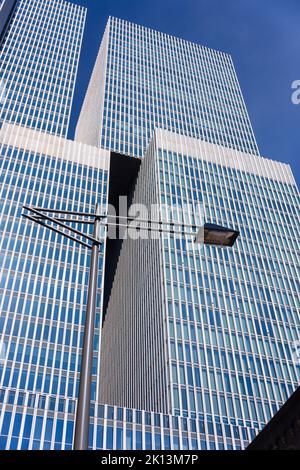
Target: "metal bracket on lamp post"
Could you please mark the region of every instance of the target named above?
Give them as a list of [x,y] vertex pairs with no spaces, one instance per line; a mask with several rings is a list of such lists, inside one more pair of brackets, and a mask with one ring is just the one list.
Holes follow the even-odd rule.
[[[84,213],[37,208],[25,206],[22,208],[32,215],[25,214],[21,214],[27,219],[46,227],[59,234],[91,250],[91,256],[87,304],[84,331],[78,400],[75,425],[74,450],[87,450],[88,448],[91,389],[92,368],[94,339],[94,332],[96,305],[98,273],[99,257],[99,247],[101,243],[100,236],[101,220],[106,217],[100,213],[100,206],[96,205],[95,213]],[[66,223],[89,225],[93,225],[93,234],[92,236],[66,225]],[[57,228],[47,223],[52,223],[60,228]],[[55,214],[54,218],[48,214]],[[68,216],[63,218],[62,219],[61,215]],[[74,220],[73,216],[79,217]],[[72,233],[65,233],[64,230]]]

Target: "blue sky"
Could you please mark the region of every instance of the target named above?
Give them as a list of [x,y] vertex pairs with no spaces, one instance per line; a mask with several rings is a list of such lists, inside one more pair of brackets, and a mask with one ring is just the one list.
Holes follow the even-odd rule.
[[300,105],[293,105],[291,99],[292,91],[291,86],[292,82],[300,79],[300,55],[299,51],[300,37],[300,0],[135,0],[70,0],[88,8],[88,15],[71,125],[70,137],[73,137],[77,119],[95,60],[108,15],[119,17],[210,47],[230,53],[233,59],[260,150],[263,156],[291,164],[299,188],[300,184]]

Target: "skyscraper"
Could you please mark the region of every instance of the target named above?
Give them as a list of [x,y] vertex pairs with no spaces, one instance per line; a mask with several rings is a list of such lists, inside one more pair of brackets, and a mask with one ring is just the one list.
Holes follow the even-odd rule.
[[[107,201],[107,176],[109,164],[109,152],[30,129],[4,123],[0,132],[1,227],[0,258],[1,267],[0,284],[0,398],[0,447],[12,449],[49,449],[72,448],[74,414],[78,392],[79,374],[88,278],[89,250],[44,228],[25,220],[21,215],[23,205],[39,206],[49,210],[56,209],[93,212],[96,203],[101,204],[105,212]],[[93,365],[92,396],[94,401],[99,382],[99,337],[101,321],[101,301],[103,282],[102,272],[105,243],[100,252],[99,272],[99,295],[95,329],[95,352]]]
[[159,127],[242,151],[258,154],[258,149],[231,58],[228,54],[223,53],[115,18],[109,18],[77,128],[76,138],[80,141],[95,145],[128,155],[143,157],[150,141],[154,128]]
[[61,136],[67,136],[74,90],[85,22],[86,10],[82,7],[62,0],[18,0],[17,5],[5,33],[1,46],[0,81],[5,90],[5,99],[0,108],[0,126],[3,121],[13,123]]
[[292,361],[292,347],[299,330],[299,249],[297,243],[299,193],[289,167],[260,156],[230,56],[114,18],[109,19],[78,124],[75,143],[66,139],[86,10],[61,0],[19,0],[7,27],[2,45],[3,57],[0,70],[5,89],[0,118],[0,227],[0,447],[14,449],[72,449],[88,276],[89,254],[85,249],[21,218],[22,205],[92,212],[98,202],[104,211],[123,194],[133,203],[180,208],[194,225],[200,202],[205,221],[237,228],[242,234],[233,250],[199,246],[188,236],[166,235],[152,239],[107,240],[105,230],[101,247],[94,346],[89,447],[101,449],[243,449],[293,391],[299,379],[299,367]]
[[[0,291],[0,447],[13,449],[72,448],[74,416],[78,387],[89,254],[86,250],[20,218],[23,204],[42,206],[47,209],[93,210],[97,201],[105,209],[107,201],[107,175],[109,164],[109,152],[66,140],[82,38],[86,12],[85,8],[60,0],[19,0],[3,37],[0,71],[4,91],[0,105],[0,190],[1,194]],[[97,382],[99,359],[99,326],[101,322],[101,311],[98,307],[95,336],[95,355],[93,372],[92,397],[99,386]],[[103,245],[100,258],[99,295],[102,287]]]
[[77,127],[76,140],[103,147],[120,153],[143,158],[155,128],[161,128],[253,154],[259,154],[254,135],[230,55],[217,51],[122,20],[114,18],[109,18]]
[[299,250],[296,232],[298,221],[299,193],[290,169],[287,165],[213,144],[161,130],[157,130],[142,163],[132,203],[144,204],[150,208],[152,204],[188,209],[186,220],[192,225],[199,200],[203,205],[204,221],[237,229],[241,234],[234,248],[228,249],[198,245],[189,237],[165,235],[157,240],[142,239],[142,229],[138,240],[128,238],[123,244],[106,313],[102,335],[100,381],[100,401],[121,406],[140,408],[195,420],[205,436],[200,448],[244,448],[256,432],[264,426],[299,385],[299,365],[293,359],[293,348],[300,326],[298,262]]
[[[102,335],[99,401],[114,405],[147,410],[195,420],[200,431],[201,448],[242,448],[271,417],[299,384],[299,365],[293,361],[293,347],[299,333],[299,296],[298,268],[299,252],[296,234],[299,193],[289,167],[260,156],[230,56],[121,20],[109,18],[76,131],[78,140],[133,157],[143,157],[140,172],[133,186],[133,202],[149,207],[154,204],[189,208],[187,215],[192,224],[196,214],[196,204],[202,203],[204,221],[234,227],[242,233],[234,250],[221,250],[217,248],[191,246],[184,237],[166,237],[162,240],[124,240],[112,275]],[[114,250],[108,245],[108,256]]]

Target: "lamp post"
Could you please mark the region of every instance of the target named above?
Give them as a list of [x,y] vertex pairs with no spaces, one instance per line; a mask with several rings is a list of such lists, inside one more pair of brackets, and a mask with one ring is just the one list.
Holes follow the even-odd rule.
[[91,250],[91,259],[89,279],[88,296],[85,323],[81,365],[79,390],[75,428],[74,447],[77,450],[83,450],[88,449],[89,423],[91,388],[92,366],[93,359],[94,331],[97,293],[99,256],[100,231],[101,217],[99,204],[96,209],[94,222],[93,237],[95,238]]
[[[97,204],[94,213],[75,212],[31,207],[27,206],[22,207],[29,213],[22,215],[27,219],[48,228],[54,232],[63,236],[91,250],[91,256],[88,289],[88,295],[84,331],[79,387],[75,425],[74,450],[88,450],[89,424],[91,393],[91,386],[95,320],[97,293],[99,257],[99,248],[102,242],[100,236],[100,228],[110,226],[129,227],[129,222],[133,221],[145,224],[139,229],[153,232],[192,236],[196,243],[227,247],[232,247],[239,236],[239,232],[211,224],[206,224],[200,227],[178,223],[157,221],[131,217],[116,216],[117,221],[109,222],[111,216],[101,214],[101,207]],[[66,223],[86,225],[93,225],[93,232],[92,236],[71,227]],[[46,223],[48,222],[58,226],[58,228]],[[167,230],[166,226],[173,226]],[[190,229],[197,229],[197,233]],[[53,218],[48,214],[54,214]],[[101,222],[106,218],[107,222]],[[183,231],[186,227],[189,231]]]
[[[97,291],[99,256],[101,219],[104,217],[101,213],[99,205],[96,205],[95,214],[87,213],[81,213],[66,211],[50,210],[25,206],[22,208],[34,215],[21,214],[26,218],[48,228],[57,233],[91,250],[91,255],[88,290],[88,296],[85,320],[79,387],[75,425],[74,446],[75,450],[88,450],[89,426],[90,404],[93,353],[95,320]],[[90,236],[85,233],[66,225],[66,223],[93,225],[93,236]],[[46,214],[53,213],[60,216],[63,215],[71,216],[71,218],[54,218]],[[75,235],[85,238],[91,245],[75,237]],[[48,222],[58,225],[59,229],[45,223]],[[72,232],[74,235],[66,234],[62,229]],[[91,217],[95,220],[86,220],[85,217]],[[73,219],[74,215],[79,216],[79,219]]]

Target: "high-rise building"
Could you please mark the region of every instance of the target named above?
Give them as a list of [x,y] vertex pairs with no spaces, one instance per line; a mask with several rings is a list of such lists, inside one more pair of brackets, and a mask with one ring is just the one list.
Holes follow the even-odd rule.
[[143,160],[135,188],[133,203],[143,204],[150,209],[152,205],[181,208],[185,213],[185,221],[193,226],[199,200],[202,204],[204,221],[240,230],[240,236],[234,248],[226,249],[194,244],[193,237],[166,235],[152,241],[141,228],[137,239],[126,238],[123,244],[106,313],[102,335],[99,401],[113,405],[144,409],[198,421],[198,428],[202,429],[201,448],[244,448],[255,433],[265,425],[299,385],[299,365],[293,358],[293,348],[298,338],[300,325],[298,216],[299,210],[299,193],[290,168],[286,165],[257,156],[157,129]]
[[[148,206],[165,204],[185,210],[190,224],[195,223],[196,205],[202,204],[204,221],[232,227],[240,231],[241,235],[234,249],[191,246],[184,237],[165,237],[160,240],[125,240],[119,251],[120,255],[110,279],[102,338],[99,400],[111,405],[135,408],[199,420],[199,429],[206,429],[207,447],[244,447],[251,438],[270,418],[295,389],[299,381],[299,365],[293,361],[293,347],[299,332],[299,251],[296,234],[299,193],[289,166],[260,157],[230,56],[121,20],[109,18],[76,131],[78,140],[133,157],[144,157],[134,188],[133,202]],[[107,256],[114,250],[109,244]]]
[[[13,449],[72,448],[74,414],[78,389],[81,351],[89,269],[89,250],[21,217],[23,205],[63,210],[93,212],[96,203],[100,203],[105,211],[107,200],[107,177],[109,161],[109,152],[63,139],[59,137],[5,123],[0,132],[0,191],[1,195],[0,288],[0,447]],[[98,309],[96,313],[95,352],[93,365],[92,396],[94,401],[99,385],[99,341],[101,321],[101,301],[103,282],[102,270],[105,245],[102,245],[100,256]]]
[[241,236],[232,250],[198,245],[188,236],[166,234],[152,239],[134,239],[107,240],[104,231],[101,245],[93,363],[89,447],[102,449],[243,449],[297,387],[300,369],[293,360],[293,342],[299,338],[299,248],[297,244],[299,194],[289,166],[260,157],[230,56],[114,18],[109,18],[77,128],[75,142],[66,140],[86,10],[61,0],[19,0],[4,30],[0,75],[3,91],[0,106],[0,414],[0,449],[72,449],[87,290],[89,251],[71,241],[21,218],[22,205],[92,212],[98,202],[104,211],[122,195],[145,208],[167,206],[184,212],[186,221],[194,225],[200,203],[205,221],[239,229]]
[[143,157],[156,127],[250,153],[259,154],[254,135],[230,55],[220,52],[137,25],[115,18],[109,18],[77,127],[76,140],[135,157]]
[[67,136],[80,52],[86,15],[86,11],[83,7],[61,0],[18,0],[1,44],[0,80],[5,98],[0,105],[0,127],[3,121],[17,124],[61,136]]
[[[67,132],[78,64],[86,12],[85,8],[60,0],[19,0],[6,28],[1,46],[0,74],[2,87],[0,110],[0,185],[1,199],[0,222],[1,230],[0,253],[0,444],[0,448],[72,448],[74,414],[78,390],[79,374],[88,273],[89,253],[83,248],[21,218],[22,207],[26,204],[47,208],[93,211],[97,201],[105,210],[107,198],[107,176],[109,164],[109,152],[69,141],[64,138]],[[94,398],[99,385],[97,378],[99,374],[99,337],[101,321],[101,307],[97,311],[92,393]],[[99,295],[101,298],[103,257],[105,248],[103,244],[100,259]]]

